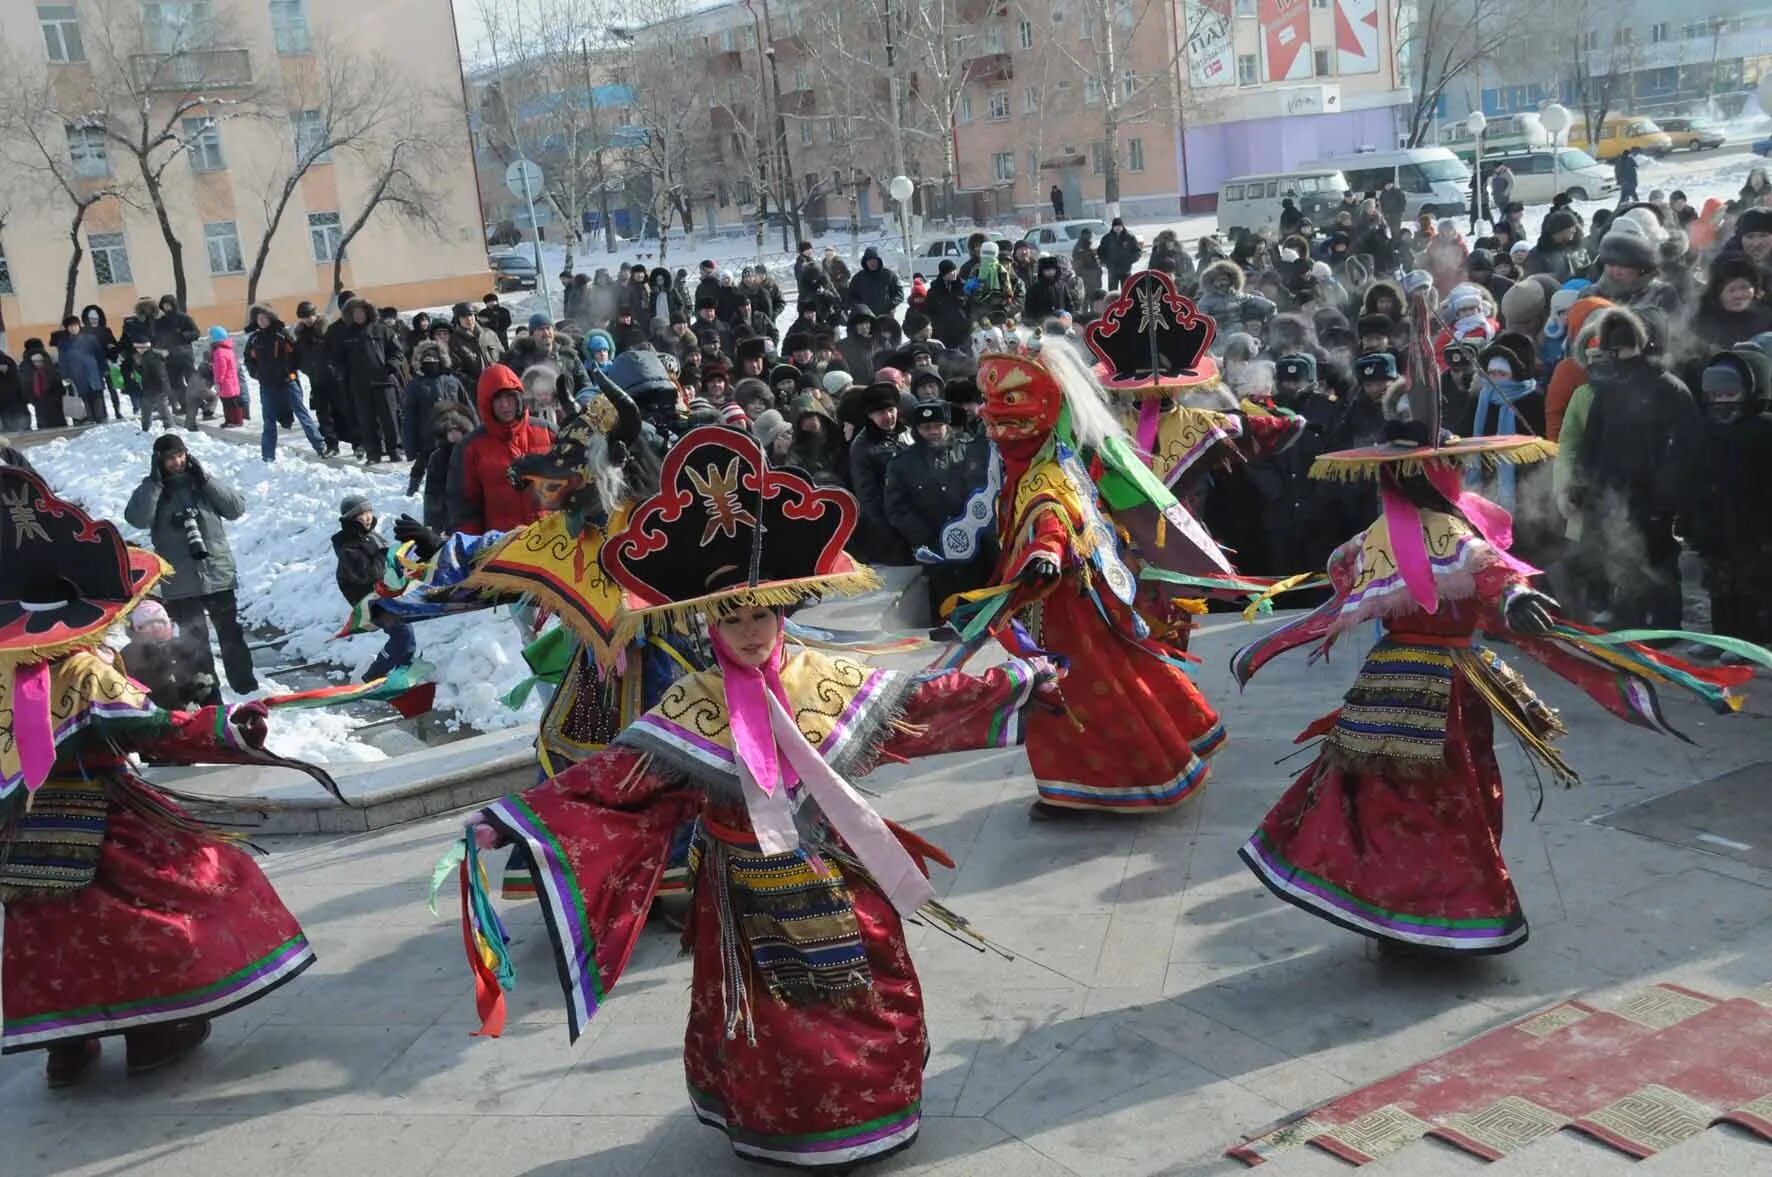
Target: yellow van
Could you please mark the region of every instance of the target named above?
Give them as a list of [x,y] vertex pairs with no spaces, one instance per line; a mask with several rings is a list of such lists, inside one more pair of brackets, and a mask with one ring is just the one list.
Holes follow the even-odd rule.
[[1673,150],[1673,140],[1653,120],[1642,116],[1611,114],[1603,121],[1598,146],[1589,146],[1585,120],[1578,119],[1569,132],[1568,145],[1584,149],[1600,161],[1614,159],[1633,147],[1653,156],[1665,156]]

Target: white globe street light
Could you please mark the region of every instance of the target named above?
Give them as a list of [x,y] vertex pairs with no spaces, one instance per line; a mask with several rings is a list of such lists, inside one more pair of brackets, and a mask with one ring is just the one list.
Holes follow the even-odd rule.
[[1563,137],[1572,125],[1572,117],[1567,108],[1557,103],[1551,103],[1539,112],[1539,120],[1550,137],[1553,162],[1553,194],[1560,192],[1560,153],[1564,141]]
[[912,264],[911,258],[913,249],[909,202],[915,191],[915,183],[908,177],[901,174],[892,178],[888,183],[888,194],[897,202],[900,221],[906,271],[908,273]]
[[1477,230],[1477,222],[1483,218],[1484,193],[1485,185],[1482,173],[1482,137],[1487,127],[1487,117],[1479,110],[1472,110],[1465,121],[1465,126],[1475,139],[1475,172],[1473,178],[1474,214],[1471,228],[1474,235]]

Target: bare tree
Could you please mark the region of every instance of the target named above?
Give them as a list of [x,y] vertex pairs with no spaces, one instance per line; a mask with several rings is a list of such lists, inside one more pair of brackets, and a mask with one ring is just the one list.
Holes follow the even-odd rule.
[[710,72],[679,23],[695,10],[690,0],[636,0],[624,7],[629,24],[611,29],[617,77],[631,89],[634,101],[630,112],[636,145],[626,157],[632,181],[630,190],[658,229],[661,264],[668,253],[668,232],[678,218],[688,233],[694,232],[694,201],[717,192],[724,155],[712,121]]
[[1537,10],[1528,9],[1518,0],[1419,0],[1414,7],[1399,4],[1393,8],[1393,43],[1408,64],[1413,83],[1406,145],[1419,146],[1432,135],[1440,101],[1451,85],[1486,63],[1497,61],[1512,53],[1524,51],[1534,38],[1534,29],[1542,23]]
[[265,220],[247,277],[247,302],[257,303],[259,287],[273,241],[304,177],[315,167],[345,152],[373,167],[374,160],[365,158],[381,131],[393,120],[402,105],[410,100],[401,79],[386,58],[378,52],[364,54],[330,39],[318,39],[313,46],[309,68],[289,71],[282,105],[295,116],[292,151],[284,157],[287,165],[270,173],[260,194]]
[[437,184],[445,161],[450,158],[444,143],[444,132],[431,118],[429,110],[440,105],[438,100],[410,94],[398,120],[364,146],[363,159],[374,161],[363,199],[356,212],[344,224],[333,259],[332,290],[334,298],[344,289],[342,271],[351,244],[367,224],[384,210],[399,217],[415,228],[439,236],[446,230],[435,212],[445,198]]
[[[107,142],[129,156],[139,177],[141,195],[153,210],[172,265],[175,299],[185,307],[188,293],[183,244],[174,228],[165,190],[166,170],[193,147],[195,138],[207,133],[206,118],[217,124],[256,111],[256,94],[245,49],[225,47],[242,40],[225,11],[218,14],[208,6],[137,5],[126,0],[99,0],[101,15],[88,39],[91,60],[78,123],[101,129]],[[173,13],[190,15],[183,24]]]
[[86,252],[80,235],[90,210],[105,200],[126,197],[126,188],[113,178],[86,180],[76,174],[55,89],[44,74],[10,51],[0,56],[0,168],[9,176],[14,193],[20,199],[61,202],[68,213],[69,258],[65,280],[63,317],[74,313],[80,264]]

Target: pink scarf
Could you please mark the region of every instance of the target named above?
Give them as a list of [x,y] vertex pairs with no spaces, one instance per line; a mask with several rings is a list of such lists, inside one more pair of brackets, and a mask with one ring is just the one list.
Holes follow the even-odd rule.
[[772,727],[767,695],[772,694],[787,708],[788,698],[780,677],[784,649],[781,627],[768,660],[760,667],[746,666],[737,659],[725,644],[716,625],[709,625],[709,632],[717,663],[722,674],[733,738],[734,752],[766,795],[773,794],[778,782],[790,789],[799,781],[792,765],[782,765]]
[[[1429,613],[1437,611],[1439,597],[1426,547],[1419,511],[1392,478],[1381,478],[1381,496],[1392,552],[1401,576],[1415,602]],[[1464,488],[1458,471],[1450,466],[1429,466],[1427,478],[1465,518],[1482,539],[1496,551],[1505,565],[1525,576],[1536,575],[1539,570],[1509,554],[1513,538],[1511,515],[1503,508]]]

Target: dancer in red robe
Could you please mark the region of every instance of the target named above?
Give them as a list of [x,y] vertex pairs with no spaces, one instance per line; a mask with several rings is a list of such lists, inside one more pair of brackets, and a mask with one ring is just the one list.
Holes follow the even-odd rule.
[[149,703],[146,689],[121,672],[101,643],[106,630],[145,597],[167,570],[157,555],[126,545],[115,528],[56,498],[34,473],[0,466],[0,698],[0,898],[4,903],[4,957],[0,967],[1,1044],[6,1053],[44,1048],[50,1087],[76,1084],[99,1057],[101,1036],[123,1034],[131,1073],[155,1069],[185,1055],[208,1037],[211,1019],[266,995],[307,968],[315,958],[299,925],[246,852],[216,837],[136,775],[125,756],[130,751],[167,763],[274,763],[306,768],[262,753],[266,709],[259,703],[170,714]]
[[1529,927],[1501,853],[1503,784],[1492,747],[1497,716],[1554,775],[1572,784],[1576,776],[1550,744],[1564,730],[1558,718],[1478,636],[1507,642],[1578,686],[1621,719],[1671,733],[1656,699],[1656,682],[1689,688],[1721,715],[1740,706],[1730,690],[1752,677],[1752,667],[1701,669],[1635,644],[1558,620],[1554,602],[1528,586],[1536,570],[1510,555],[1512,520],[1504,510],[1463,487],[1462,466],[1535,461],[1555,449],[1538,438],[1501,435],[1427,446],[1428,431],[1403,425],[1391,445],[1324,455],[1312,469],[1317,477],[1377,477],[1384,515],[1330,557],[1331,601],[1239,652],[1232,665],[1243,683],[1280,652],[1313,642],[1321,653],[1348,631],[1376,618],[1384,629],[1340,708],[1314,724],[1299,738],[1324,737],[1319,752],[1239,852],[1246,864],[1277,896],[1333,923],[1392,944],[1467,954],[1507,952],[1525,942]]
[[926,860],[951,865],[937,849],[879,817],[848,782],[883,759],[1013,745],[1021,738],[1022,714],[1050,669],[1016,660],[977,676],[953,672],[913,677],[816,651],[785,649],[782,607],[816,593],[864,588],[873,578],[841,552],[857,517],[853,499],[842,490],[816,489],[794,470],[770,470],[750,435],[718,426],[689,431],[666,456],[659,494],[639,503],[602,549],[605,568],[628,594],[625,634],[704,625],[717,668],[686,675],[610,745],[536,788],[488,806],[462,847],[461,894],[485,1033],[498,1034],[509,965],[477,856],[492,845],[520,844],[532,860],[575,1039],[610,993],[631,952],[663,873],[672,832],[694,818],[692,904],[684,937],[694,960],[684,1058],[692,1109],[746,1158],[803,1167],[847,1167],[904,1148],[918,1133],[927,1038],[920,989],[900,922],[914,913],[965,936],[961,922],[933,902]]

